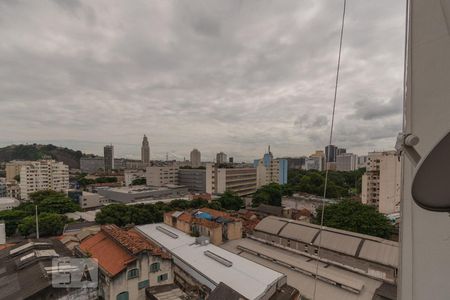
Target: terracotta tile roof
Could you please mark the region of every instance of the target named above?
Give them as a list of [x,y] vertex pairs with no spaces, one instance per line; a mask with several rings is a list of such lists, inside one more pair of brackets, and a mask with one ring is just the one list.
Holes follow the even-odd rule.
[[167,254],[166,257],[170,258],[167,253],[163,252],[161,248],[152,243],[133,229],[127,231],[127,230],[122,229],[115,225],[111,224],[109,225],[105,225],[101,227],[102,231],[134,255],[146,250],[150,252],[154,255],[160,255]]
[[191,222],[193,218],[189,213],[184,212],[184,213],[179,216],[177,220],[179,220],[183,222],[190,223],[191,223]]
[[86,239],[80,244],[80,248],[89,255],[97,259],[100,266],[103,269],[112,277],[113,277],[125,269],[128,263],[136,259],[130,254],[122,247],[117,244],[114,240],[110,239],[108,235],[107,236],[105,232],[101,231],[95,235]]

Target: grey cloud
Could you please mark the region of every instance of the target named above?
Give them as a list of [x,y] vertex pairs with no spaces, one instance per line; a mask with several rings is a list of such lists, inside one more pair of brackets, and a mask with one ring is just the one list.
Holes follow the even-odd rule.
[[[0,126],[2,130],[1,145],[15,141],[68,141],[82,150],[101,153],[100,143],[116,143],[118,154],[139,156],[138,145],[143,133],[149,135],[154,158],[163,158],[166,151],[173,151],[182,158],[195,146],[210,159],[216,151],[230,152],[236,157],[248,160],[261,155],[269,143],[277,156],[307,154],[327,142],[334,84],[341,6],[339,1],[196,1],[192,2],[140,0],[136,1],[88,0],[69,1],[44,0],[38,1],[0,1],[0,28]],[[401,87],[402,64],[403,4],[386,0],[374,1],[349,2],[343,48],[342,69],[336,113],[336,142],[361,152],[372,149],[375,144],[388,148],[401,118],[397,91]],[[136,142],[136,148],[124,145],[131,141]],[[384,126],[374,125],[381,120]]]

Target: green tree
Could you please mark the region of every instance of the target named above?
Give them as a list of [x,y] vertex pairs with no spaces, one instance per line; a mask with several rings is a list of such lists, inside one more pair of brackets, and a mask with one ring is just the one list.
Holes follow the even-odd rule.
[[18,226],[22,219],[28,215],[28,213],[24,211],[15,209],[11,210],[0,211],[0,220],[4,220],[5,222],[5,228],[6,234],[7,236],[11,236],[15,234],[17,230]]
[[207,206],[209,208],[217,210],[223,210],[223,209],[220,202],[216,200],[214,200],[210,202]]
[[244,206],[244,202],[243,199],[236,194],[230,191],[225,191],[217,200],[220,204],[221,208],[222,208],[226,210],[232,210],[236,211],[240,209]]
[[80,207],[69,198],[65,196],[55,196],[57,197],[52,196],[44,199],[38,204],[38,208],[39,212],[46,212],[51,213],[64,214],[70,212],[79,211]]
[[255,207],[259,206],[261,204],[265,204],[275,206],[281,206],[282,198],[282,189],[280,185],[276,183],[271,183],[260,188],[254,193],[252,201],[252,206]]
[[[58,214],[52,213],[43,213],[39,215],[39,232],[40,236],[54,236],[62,234],[62,232],[67,221],[67,217]],[[31,234],[36,232],[36,221],[34,216],[30,216],[23,218],[18,226],[19,232],[24,236],[28,236]]]
[[65,197],[65,194],[61,192],[57,192],[52,190],[41,190],[43,191],[38,191],[30,194],[29,197],[32,201],[38,204],[39,203],[43,200],[50,197]]
[[[390,221],[382,214],[377,211],[374,207],[362,204],[358,202],[350,200],[343,200],[335,204],[330,204],[325,206],[324,215],[324,225],[330,227],[341,229],[384,238],[389,238],[392,233],[394,228]],[[316,209],[316,218],[313,220],[316,224],[320,223],[322,208],[321,206]]]
[[132,185],[146,185],[146,178],[137,178],[132,181]]
[[121,227],[131,223],[130,215],[128,212],[128,206],[121,204],[111,204],[102,208],[100,212],[96,214],[95,221],[100,224],[114,224]]

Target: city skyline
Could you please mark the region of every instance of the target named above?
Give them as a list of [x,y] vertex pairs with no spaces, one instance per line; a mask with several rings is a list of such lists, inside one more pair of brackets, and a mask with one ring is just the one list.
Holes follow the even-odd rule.
[[[43,1],[38,3],[1,3],[9,9],[0,10],[1,28],[4,44],[0,47],[1,85],[0,125],[3,129],[0,144],[49,141],[88,153],[101,154],[102,145],[114,143],[117,156],[139,158],[139,143],[143,132],[147,132],[155,159],[164,159],[166,151],[181,159],[188,156],[193,147],[198,148],[209,159],[221,150],[238,160],[252,161],[270,143],[280,156],[308,155],[327,144],[336,62],[341,3],[325,1],[287,1],[282,3],[236,2],[200,2],[187,4],[170,2],[138,2],[107,5],[101,1]],[[349,2],[343,46],[341,83],[338,96],[334,144],[343,146],[358,154],[374,150],[393,149],[396,133],[401,130],[402,78],[404,19],[404,4],[385,1],[369,2]]]

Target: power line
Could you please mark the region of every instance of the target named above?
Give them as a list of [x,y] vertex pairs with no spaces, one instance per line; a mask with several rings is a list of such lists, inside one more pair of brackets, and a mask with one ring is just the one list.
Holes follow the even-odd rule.
[[[341,26],[338,57],[336,73],[336,79],[335,84],[333,105],[330,132],[329,141],[328,145],[332,145],[332,143],[334,124],[335,112],[339,79],[341,55],[343,36],[345,19],[346,5],[346,0],[344,0]],[[323,196],[321,206],[321,220],[319,232],[319,236],[317,256],[316,263],[314,283],[313,300],[316,298],[317,284],[318,271],[320,255],[322,236],[323,224],[324,218],[325,202],[327,191],[328,176],[329,172],[328,161],[328,155],[325,155],[325,164],[326,170],[324,188]]]

